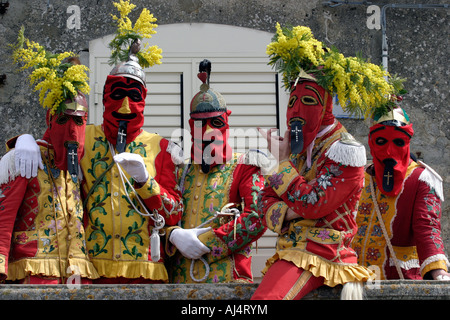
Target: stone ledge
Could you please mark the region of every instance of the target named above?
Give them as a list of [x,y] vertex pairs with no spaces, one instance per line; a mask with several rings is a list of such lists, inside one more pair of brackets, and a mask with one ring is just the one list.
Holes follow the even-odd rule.
[[[82,285],[78,288],[71,288],[65,285],[0,285],[0,300],[186,300],[249,300],[258,284],[248,284],[230,283],[228,284],[173,284],[95,285]],[[450,282],[436,281],[390,280],[392,281],[380,281],[372,285],[365,285],[365,300],[450,300]],[[329,288],[324,286],[308,294],[304,300],[338,300],[342,287]]]

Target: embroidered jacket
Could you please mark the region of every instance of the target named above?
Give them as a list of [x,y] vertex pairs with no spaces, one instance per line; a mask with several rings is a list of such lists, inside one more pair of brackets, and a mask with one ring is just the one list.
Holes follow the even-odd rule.
[[[292,156],[290,160],[282,161],[276,171],[266,179],[266,187],[262,190],[258,204],[260,209],[264,214],[264,224],[278,235],[275,255],[267,261],[265,271],[276,261],[280,259],[290,261],[298,267],[310,271],[315,277],[325,277],[324,285],[333,286],[351,281],[367,280],[371,271],[357,265],[356,253],[349,247],[357,229],[355,218],[357,206],[363,185],[365,159],[365,148],[351,137],[340,123],[335,121],[334,126],[320,138],[316,138],[312,151],[311,168],[307,168],[306,152],[296,157]],[[289,221],[283,221],[289,207],[302,217]]]
[[442,179],[430,168],[424,164],[412,161],[408,167],[401,193],[395,197],[384,196],[376,186],[375,179],[366,170],[365,179],[365,187],[362,193],[357,218],[358,232],[351,244],[358,254],[358,262],[365,266],[371,266],[381,280],[388,279],[400,279],[386,241],[376,211],[372,196],[370,182],[374,181],[374,190],[377,202],[387,233],[396,255],[398,263],[405,279],[422,279],[430,271],[436,269],[443,269],[447,271],[449,261],[445,255],[440,225],[442,190]]
[[0,161],[0,276],[5,277],[9,280],[17,280],[24,279],[28,274],[46,277],[58,277],[67,278],[71,276],[72,272],[85,278],[94,279],[98,278],[98,274],[90,260],[87,254],[83,221],[83,211],[79,183],[73,180],[69,173],[52,167],[54,151],[46,142],[40,140],[39,144],[44,165],[44,170],[39,169],[37,177],[29,179],[19,176],[16,172],[14,162],[15,149],[8,152]]
[[[185,210],[181,222],[181,227],[187,229],[194,228],[213,217],[214,214],[228,204],[233,203],[240,208],[240,217],[219,217],[203,227],[211,226],[212,230],[200,235],[199,238],[212,252],[203,256],[210,269],[208,276],[203,282],[215,283],[220,282],[240,281],[251,282],[253,278],[251,268],[251,254],[252,243],[262,236],[265,231],[260,215],[257,211],[257,195],[264,183],[260,168],[255,165],[245,164],[247,154],[235,154],[229,163],[213,166],[207,175],[201,171],[201,166],[197,164],[190,164],[185,166],[180,173],[184,206]],[[177,251],[171,259],[171,282],[178,283],[193,283],[190,270],[191,261]],[[206,275],[205,266],[201,260],[195,260],[192,274],[196,280],[202,279]],[[172,245],[171,250],[177,249]]]
[[[144,131],[132,142],[127,145],[125,152],[140,154],[143,158],[150,177],[145,185],[135,189],[136,194],[129,186],[122,181],[117,164],[108,169],[113,160],[110,148],[101,126],[87,125],[86,130],[85,153],[80,165],[84,175],[83,189],[85,197],[93,187],[93,191],[86,200],[86,237],[88,253],[101,276],[107,278],[121,277],[134,279],[141,278],[167,282],[168,276],[164,263],[165,254],[162,249],[160,261],[151,261],[151,253],[150,238],[154,223],[152,219],[137,212],[136,209],[142,213],[147,214],[137,200],[139,196],[150,213],[156,210],[164,217],[166,227],[174,225],[180,220],[183,206],[179,189],[176,182],[175,166],[172,156],[175,145],[157,134],[148,133]],[[126,175],[128,180],[133,184],[133,180],[123,171]],[[95,181],[99,179],[100,183],[94,187]],[[106,171],[105,176],[100,175]]]

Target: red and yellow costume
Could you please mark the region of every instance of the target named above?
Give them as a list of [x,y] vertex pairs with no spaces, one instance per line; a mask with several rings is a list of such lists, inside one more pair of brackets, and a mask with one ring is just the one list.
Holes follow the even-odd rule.
[[[355,145],[356,141],[352,139],[342,139],[347,131],[337,120],[331,129],[321,137],[316,139],[312,151],[312,168],[307,167],[305,154],[291,157],[290,161],[281,162],[276,172],[266,179],[268,185],[262,190],[258,204],[264,215],[264,224],[278,235],[275,255],[267,261],[264,280],[271,271],[271,278],[276,278],[282,275],[288,268],[301,269],[316,278],[322,278],[316,287],[324,284],[331,287],[353,281],[363,281],[368,279],[370,274],[366,269],[358,266],[355,251],[349,247],[357,228],[354,218],[363,183],[363,168],[360,164],[347,161],[341,155],[364,152],[364,147]],[[286,283],[287,288],[281,288],[282,283],[278,283],[279,293],[276,288],[266,288],[271,292],[260,286],[252,299],[291,299],[297,296],[288,294],[293,284]],[[284,223],[283,220],[289,207],[302,217]],[[277,267],[276,275],[270,269],[281,260],[292,262],[284,268]],[[299,283],[297,278],[294,282]]]
[[440,225],[441,203],[443,199],[442,180],[436,172],[422,162],[414,162],[410,156],[410,141],[414,132],[408,117],[401,108],[395,108],[376,120],[377,123],[370,128],[369,143],[374,163],[365,170],[365,187],[362,193],[357,218],[358,232],[353,241],[352,246],[358,254],[358,262],[362,265],[373,268],[377,276],[377,280],[394,279],[434,279],[428,272],[439,269],[446,271],[449,263],[445,254]]
[[[85,154],[80,164],[84,175],[83,189],[84,193],[86,226],[86,238],[88,253],[102,278],[95,283],[147,283],[168,281],[168,274],[164,264],[165,255],[163,241],[164,229],[160,230],[162,226],[173,226],[180,220],[183,206],[180,190],[177,185],[174,159],[179,156],[180,147],[156,134],[143,131],[145,102],[147,93],[145,73],[140,63],[145,62],[148,66],[159,61],[149,61],[161,55],[142,55],[140,42],[148,33],[141,34],[137,31],[129,41],[121,42],[127,45],[132,41],[128,54],[128,59],[117,64],[106,78],[103,94],[103,122],[101,126],[87,126],[86,131]],[[140,16],[154,19],[145,8]],[[118,30],[115,36],[127,37],[131,35]],[[113,40],[110,46],[117,50],[117,41]],[[118,10],[123,4],[114,3]],[[146,32],[154,26],[146,26]],[[134,31],[141,29],[142,25],[137,27]]]
[[[356,252],[349,246],[357,230],[355,218],[359,198],[363,187],[364,169],[366,155],[364,146],[355,140],[333,116],[333,96],[337,96],[339,102],[345,102],[344,109],[356,114],[364,113],[362,105],[367,108],[384,96],[386,87],[383,73],[379,68],[360,59],[346,58],[335,49],[324,48],[320,41],[316,40],[309,28],[302,26],[283,28],[277,23],[274,39],[267,47],[267,53],[270,57],[269,64],[282,74],[284,86],[290,94],[286,115],[287,131],[281,136],[272,136],[272,132],[259,130],[268,142],[269,150],[278,162],[278,166],[266,180],[266,185],[260,195],[258,202],[259,209],[264,213],[264,224],[278,235],[275,255],[267,260],[263,279],[252,297],[253,300],[269,299],[274,300],[287,299],[300,299],[313,290],[323,285],[333,287],[340,284],[344,285],[342,298],[362,299],[362,284],[372,276],[370,270],[357,264]],[[361,79],[368,83],[375,82],[376,86],[362,85]]]
[[[86,68],[82,66],[73,53],[51,54],[38,44],[32,44],[38,53],[30,48],[30,41],[24,38],[23,29],[19,32],[18,43],[14,52],[15,59],[26,63],[23,68],[33,67],[33,75],[39,75],[30,82],[40,81],[34,89],[40,90],[40,101],[43,107],[48,109],[46,115],[47,128],[38,146],[30,135],[23,135],[7,142],[7,149],[14,148],[0,159],[0,278],[23,283],[39,284],[80,283],[90,283],[99,276],[87,254],[85,233],[83,225],[83,204],[81,199],[79,165],[84,149],[85,130],[88,113],[88,106],[84,94],[89,88],[86,82]],[[23,163],[24,150],[26,154],[30,150],[38,155],[32,159],[41,158],[32,170],[23,170],[26,165],[27,158]],[[76,73],[79,77],[77,81],[61,79],[67,75]],[[50,89],[42,85],[51,76],[54,81]],[[39,65],[34,64],[30,61],[37,53],[41,58]],[[31,149],[20,149],[19,144],[27,146],[31,145]],[[49,56],[53,62],[48,62]],[[45,69],[45,73],[40,72]]]
[[434,188],[429,185],[429,181],[437,180],[432,172],[424,165],[412,161],[408,167],[401,192],[396,196],[387,196],[380,192],[370,173],[366,172],[365,185],[361,198],[357,218],[358,232],[353,241],[352,246],[358,254],[358,263],[368,267],[375,266],[379,268],[373,270],[380,276],[376,280],[395,279],[400,279],[385,239],[375,210],[370,184],[375,183],[376,200],[383,218],[383,222],[395,253],[404,278],[409,279],[422,279],[430,271],[436,269],[442,269],[446,270],[449,263],[445,253],[441,233],[440,217],[441,213],[441,197]]
[[[92,188],[95,182],[100,176],[100,184],[95,186],[86,203],[86,237],[88,253],[102,278],[111,278],[111,282],[120,281],[116,278],[138,279],[136,281],[168,281],[168,275],[164,263],[164,253],[162,249],[160,261],[152,261],[150,255],[150,237],[154,222],[148,217],[140,215],[131,205],[125,194],[128,193],[137,208],[142,212],[142,208],[136,200],[137,195],[141,198],[150,212],[155,209],[164,217],[166,226],[175,225],[180,219],[182,212],[181,194],[176,184],[175,167],[170,151],[176,147],[158,135],[143,131],[130,143],[126,145],[126,152],[140,154],[151,177],[142,187],[135,187],[136,194],[122,183],[117,165],[113,165],[108,172],[107,167],[113,162],[110,147],[101,126],[88,125],[86,129],[85,154],[81,161],[81,166],[84,176],[83,189],[86,194]],[[103,177],[99,175],[107,171]],[[127,174],[127,179],[132,180]]]
[[[79,162],[83,175],[82,190],[84,202],[79,206],[80,214],[83,207],[86,227],[86,253],[91,258],[100,278],[98,282],[115,283],[146,282],[168,282],[168,276],[164,264],[164,253],[160,255],[160,239],[163,235],[161,228],[176,224],[181,217],[182,209],[181,195],[177,186],[174,159],[179,156],[179,147],[156,134],[151,134],[142,130],[144,119],[145,100],[147,92],[145,74],[139,62],[149,65],[159,62],[159,50],[150,56],[148,50],[146,55],[139,54],[140,42],[154,25],[145,27],[141,24],[134,29],[131,41],[123,41],[118,46],[114,39],[111,45],[116,52],[121,50],[120,58],[124,58],[122,44],[128,45],[128,59],[116,65],[106,79],[103,94],[103,124],[99,126],[90,125],[85,129],[85,122],[73,119],[79,130],[67,131],[79,133],[77,139],[61,141],[66,136],[50,133],[43,137],[61,142],[57,146],[63,150],[67,147],[67,158],[62,158],[66,153],[56,154],[56,163],[67,163],[69,171],[77,169]],[[72,123],[69,118],[60,118],[52,125]],[[123,5],[132,9],[135,6],[127,3],[114,3],[120,12]],[[141,19],[153,19],[147,10],[142,10]],[[118,35],[123,38],[131,37],[129,33],[123,34],[119,28]]]
[[[194,228],[213,217],[216,212],[221,210],[227,203],[243,204],[240,216],[236,219],[232,217],[218,217],[205,227],[213,227],[210,231],[200,235],[199,240],[207,246],[212,252],[203,256],[210,268],[209,274],[203,282],[227,282],[238,281],[253,282],[251,267],[251,254],[252,242],[256,241],[265,231],[259,214],[256,209],[257,196],[264,183],[259,166],[245,164],[245,154],[234,154],[232,160],[225,164],[213,166],[208,173],[203,173],[200,164],[192,164],[185,167],[183,190],[184,212],[181,222],[181,227],[189,229]],[[192,261],[184,257],[181,253],[177,252],[173,258],[171,269],[171,282],[178,283],[192,283],[196,281],[191,277],[190,266],[194,262],[193,273],[194,279],[202,279],[206,273],[204,264],[199,260]]]
[[[245,154],[233,153],[228,141],[229,132],[228,117],[232,112],[227,109],[224,97],[209,87],[209,78],[212,64],[206,59],[200,63],[198,76],[203,82],[199,91],[191,101],[190,123],[192,143],[190,163],[181,168],[179,173],[184,205],[184,211],[180,225],[182,229],[174,230],[171,234],[172,250],[177,249],[171,262],[171,281],[175,283],[207,282],[218,283],[237,281],[252,282],[251,255],[252,242],[256,241],[265,231],[256,205],[258,193],[264,184],[260,166],[266,160],[266,156],[256,151],[250,151]],[[181,239],[179,234],[192,232],[194,228],[203,229],[202,233],[195,237],[195,242],[189,244],[190,248],[199,246],[204,248],[205,252],[200,258],[191,259],[192,256],[183,250],[174,238]],[[218,216],[214,219],[215,214],[228,206],[232,206],[235,214]]]
[[[43,141],[39,144],[45,167],[39,171],[37,176],[30,179],[19,176],[3,179],[0,190],[0,274],[12,281],[19,280],[26,284],[30,275],[41,280],[38,283],[58,283],[62,279],[66,280],[72,275],[72,271],[78,274],[83,278],[93,279],[98,278],[98,274],[87,254],[83,221],[83,211],[80,193],[79,184],[73,181],[68,171],[60,170],[48,164],[54,162],[54,151],[52,146]],[[14,148],[2,158],[0,165],[1,169],[10,168],[10,173],[15,172],[14,166],[6,163],[10,160],[14,161]]]

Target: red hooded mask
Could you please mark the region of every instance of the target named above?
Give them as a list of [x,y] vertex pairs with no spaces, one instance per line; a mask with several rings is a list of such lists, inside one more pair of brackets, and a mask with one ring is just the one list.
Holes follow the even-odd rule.
[[209,172],[211,166],[228,162],[232,156],[232,150],[228,142],[229,134],[229,129],[228,118],[231,113],[227,108],[225,100],[221,94],[210,88],[209,83],[209,78],[211,70],[211,62],[205,59],[199,63],[199,70],[198,77],[202,82],[199,92],[192,98],[190,106],[190,116],[189,123],[191,131],[191,138],[192,142],[191,153],[191,158],[194,163],[201,164],[203,173]]
[[315,82],[310,80],[300,80],[292,89],[290,96],[287,113],[287,126],[291,133],[290,135],[291,151],[292,154],[299,154],[305,151],[308,146],[314,141],[321,126],[333,124],[335,118],[332,112],[332,101],[328,92],[322,87]]
[[400,126],[393,126],[380,123],[371,127],[368,142],[373,160],[375,172],[375,180],[380,191],[387,196],[396,196],[402,189],[403,182],[410,160],[410,140],[414,133],[413,129],[411,124]]
[[119,153],[125,151],[125,145],[131,142],[141,133],[144,120],[144,112],[147,89],[138,81],[128,77],[108,75],[104,88],[103,97],[104,110],[103,117],[103,127],[107,140],[114,145]]
[[191,131],[192,146],[191,151],[191,158],[194,163],[202,164],[202,172],[208,172],[211,166],[225,163],[231,159],[232,154],[232,150],[228,142],[229,134],[229,129],[228,118],[232,111],[229,110],[218,116],[207,118],[198,117],[202,114],[196,114],[197,117],[193,118],[189,119],[189,123]]
[[[68,170],[72,176],[78,176],[78,164],[84,154],[85,130],[87,119],[87,103],[84,95],[80,93],[75,99],[75,101],[71,103],[66,102],[69,108],[62,113],[52,115],[47,110],[46,120],[48,128],[44,134],[43,139],[51,144],[55,153],[54,165],[61,170]],[[76,108],[70,109],[69,104],[73,104]]]

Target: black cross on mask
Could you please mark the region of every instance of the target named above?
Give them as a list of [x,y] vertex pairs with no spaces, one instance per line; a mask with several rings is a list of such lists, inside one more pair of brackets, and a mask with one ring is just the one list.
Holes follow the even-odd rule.
[[118,133],[116,145],[116,149],[118,153],[121,153],[125,151],[126,144],[127,128],[128,121],[126,121],[120,120],[119,123]]
[[68,154],[67,161],[67,168],[74,182],[77,182],[78,170],[78,155],[77,153],[78,145],[73,143],[69,143],[68,145],[67,143],[67,156]]

